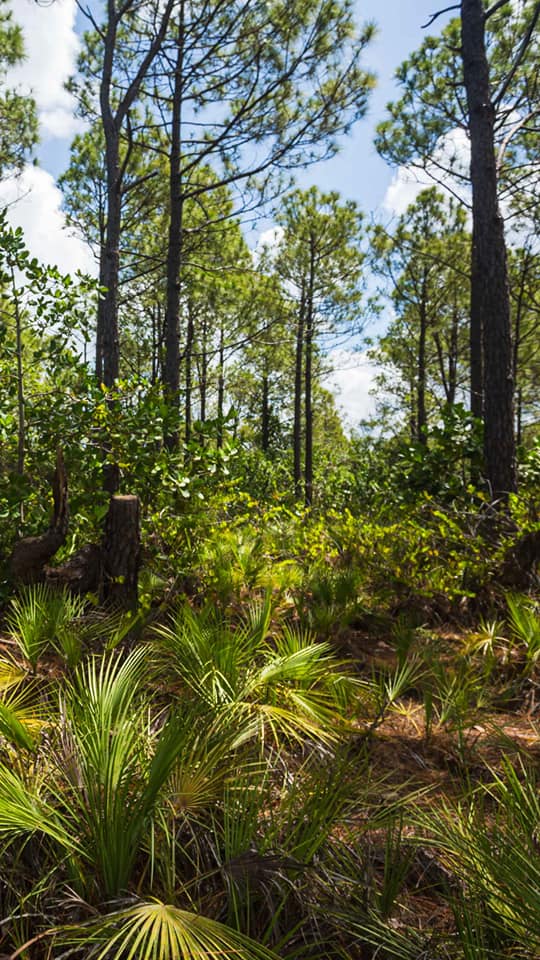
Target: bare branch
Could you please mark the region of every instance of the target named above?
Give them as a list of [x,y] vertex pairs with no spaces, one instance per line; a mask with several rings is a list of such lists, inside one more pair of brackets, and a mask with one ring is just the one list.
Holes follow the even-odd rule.
[[540,114],[540,109],[527,115],[512,127],[504,139],[499,149],[497,157],[497,170],[499,175],[501,168],[506,151],[511,140],[517,132],[525,126],[534,117]]
[[434,21],[444,14],[453,10],[460,9],[460,4],[458,3],[445,8],[433,14],[430,18],[426,23],[422,25],[422,29],[425,29],[432,25]]

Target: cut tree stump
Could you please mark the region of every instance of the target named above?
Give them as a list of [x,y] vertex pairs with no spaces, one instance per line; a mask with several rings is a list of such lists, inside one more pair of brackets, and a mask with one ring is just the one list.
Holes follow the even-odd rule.
[[139,525],[140,509],[138,497],[133,495],[115,495],[111,499],[108,513],[105,522],[105,527],[102,545],[102,599],[104,603],[124,609],[137,609],[137,587],[140,558],[140,532]]
[[67,535],[69,514],[67,477],[63,458],[62,449],[58,447],[56,457],[56,465],[52,483],[54,507],[53,514],[48,530],[42,535],[24,538],[16,543],[13,548],[9,563],[11,577],[20,584],[30,584],[42,581],[45,577],[44,566],[54,555],[64,543]]

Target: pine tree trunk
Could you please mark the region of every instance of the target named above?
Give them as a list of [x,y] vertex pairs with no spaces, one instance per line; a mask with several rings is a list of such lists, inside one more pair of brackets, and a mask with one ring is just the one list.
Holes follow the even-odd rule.
[[[167,262],[165,334],[164,393],[167,401],[177,410],[179,399],[180,361],[180,275],[182,252],[182,231],[183,209],[181,155],[183,83],[184,33],[184,6],[181,2],[179,17],[177,49],[173,96],[169,185],[169,197],[170,213],[167,254]],[[167,448],[172,449],[178,444],[178,429],[173,429],[164,437]]]
[[96,345],[96,375],[110,389],[119,375],[118,300],[119,271],[120,267],[119,250],[121,227],[121,211],[122,175],[120,161],[120,147],[118,126],[111,105],[113,62],[117,36],[118,17],[113,2],[109,0],[107,32],[104,39],[103,68],[100,89],[100,110],[105,143],[106,186],[106,231],[100,250],[100,284],[105,290],[98,302]]
[[266,369],[263,374],[262,383],[262,411],[261,434],[261,444],[263,452],[267,453],[269,448],[269,390],[268,373]]
[[313,498],[313,419],[312,396],[312,363],[313,341],[314,307],[315,255],[315,238],[311,235],[310,244],[309,279],[308,284],[306,312],[305,347],[305,460],[304,464],[305,478],[305,503],[307,507],[311,506]]
[[203,318],[202,329],[202,339],[200,360],[199,383],[200,409],[200,418],[201,423],[206,423],[206,417],[207,396],[208,382],[208,331],[206,318]]
[[304,301],[305,297],[304,290],[302,290],[300,306],[297,324],[296,343],[295,372],[294,405],[293,446],[294,474],[294,488],[296,500],[301,498],[301,481],[302,477],[301,456],[301,428],[302,406],[302,377],[304,342],[304,314],[305,306]]
[[194,333],[193,311],[190,303],[188,307],[188,315],[187,336],[185,352],[185,440],[186,444],[190,442],[191,438],[192,416],[192,358]]
[[426,347],[427,325],[427,285],[426,276],[423,277],[420,307],[420,324],[417,361],[416,387],[417,405],[417,411],[416,438],[420,444],[427,445],[427,419],[425,395],[426,379]]
[[[512,357],[509,290],[503,220],[498,205],[496,160],[494,142],[494,107],[491,99],[488,62],[486,53],[484,7],[482,0],[461,0],[462,48],[465,87],[467,95],[471,149],[471,175],[473,210],[473,232],[471,276],[471,384],[478,393],[477,371],[473,374],[473,330],[475,352],[480,330],[483,344],[484,454],[486,475],[493,499],[505,501],[509,493],[516,490],[515,438],[514,433]],[[478,399],[473,396],[473,414]]]
[[217,408],[217,446],[220,450],[223,445],[223,427],[224,405],[224,327],[222,322],[220,328],[219,350],[218,369],[218,385]]

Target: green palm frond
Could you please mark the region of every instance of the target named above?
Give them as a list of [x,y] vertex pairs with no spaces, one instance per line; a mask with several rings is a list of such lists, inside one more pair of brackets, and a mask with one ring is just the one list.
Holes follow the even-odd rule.
[[[540,949],[540,859],[538,855],[537,836],[540,808],[536,783],[530,772],[522,769],[519,775],[506,761],[503,776],[496,776],[492,785],[486,785],[473,801],[452,806],[443,803],[435,812],[417,811],[417,825],[426,832],[426,842],[437,850],[442,861],[461,883],[484,903],[488,916],[489,926],[525,949]],[[490,798],[489,806],[482,803],[486,795]]]
[[216,717],[225,715],[237,728],[237,745],[252,737],[262,738],[269,734],[277,741],[282,737],[300,739],[306,736],[327,741],[335,740],[343,726],[341,714],[352,690],[343,665],[333,654],[329,643],[317,643],[309,632],[296,629],[289,625],[271,628],[271,601],[267,596],[262,602],[251,606],[243,623],[233,627],[217,617],[213,611],[205,610],[199,615],[186,606],[179,609],[170,625],[157,627],[153,653],[163,665],[173,669],[181,681],[190,688],[194,697],[207,704]]
[[146,824],[159,794],[170,775],[183,744],[174,717],[153,735],[148,729],[146,701],[140,694],[147,651],[140,649],[124,660],[110,654],[100,660],[92,659],[77,671],[66,698],[66,721],[74,748],[69,760],[71,781],[78,785],[71,795],[83,835],[87,859],[94,863],[106,895],[115,896],[127,887],[135,860],[144,838]]
[[34,671],[40,658],[47,648],[53,647],[64,656],[69,666],[74,666],[80,659],[82,648],[78,622],[83,618],[85,603],[84,599],[73,595],[66,591],[54,590],[46,584],[36,584],[22,589],[19,595],[12,600],[7,619],[8,628],[11,636]]
[[26,671],[13,661],[9,659],[0,658],[0,692],[6,691],[15,686],[19,685],[26,677]]
[[67,851],[78,850],[78,842],[71,833],[68,822],[64,821],[58,811],[41,796],[41,784],[37,782],[32,784],[25,781],[4,765],[0,765],[0,834],[13,838],[36,833],[41,833],[55,840]]
[[512,594],[508,594],[507,603],[510,616],[510,622],[512,633],[516,640],[524,645],[527,665],[531,669],[540,658],[540,618],[538,611],[528,598]]
[[34,751],[36,744],[36,740],[32,733],[28,723],[28,718],[20,713],[14,706],[4,702],[0,702],[0,734],[17,747],[23,749],[30,751]]
[[84,945],[86,957],[96,960],[153,960],[277,960],[276,955],[266,948],[252,941],[247,937],[211,919],[156,900],[142,903],[93,922],[77,930],[66,928],[57,932],[58,940],[65,945]]

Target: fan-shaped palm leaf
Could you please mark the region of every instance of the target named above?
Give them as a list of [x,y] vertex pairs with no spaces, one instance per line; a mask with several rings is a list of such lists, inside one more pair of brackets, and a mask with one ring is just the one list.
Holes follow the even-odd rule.
[[139,904],[101,919],[76,930],[58,931],[62,943],[84,945],[86,957],[98,960],[155,960],[235,960],[277,960],[276,955],[257,943],[216,921],[156,900]]

